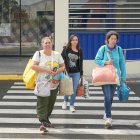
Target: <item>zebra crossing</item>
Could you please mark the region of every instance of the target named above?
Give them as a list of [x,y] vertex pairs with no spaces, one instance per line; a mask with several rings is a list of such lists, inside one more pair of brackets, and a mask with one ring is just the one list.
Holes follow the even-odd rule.
[[14,82],[14,83],[8,91],[0,102],[0,139],[9,138],[19,139],[21,138],[28,139],[36,137],[38,139],[44,139],[44,138],[57,140],[58,139],[111,139],[125,139],[126,137],[131,139],[135,136],[135,138],[140,136],[140,98],[136,96],[136,95],[132,90],[130,94],[129,101],[125,102],[119,102],[117,97],[115,94],[114,101],[112,110],[113,120],[113,128],[109,130],[104,128],[104,122],[103,118],[104,110],[103,98],[102,91],[100,87],[95,87],[89,84],[90,96],[89,98],[78,97],[75,105],[76,109],[76,113],[72,113],[68,110],[62,110],[61,107],[63,100],[63,96],[58,96],[55,105],[50,121],[55,125],[55,128],[50,128],[48,133],[44,136],[45,135],[40,135],[39,126],[39,122],[36,116],[36,109],[35,111],[36,103],[36,97],[33,93],[33,90],[26,89],[22,81]]

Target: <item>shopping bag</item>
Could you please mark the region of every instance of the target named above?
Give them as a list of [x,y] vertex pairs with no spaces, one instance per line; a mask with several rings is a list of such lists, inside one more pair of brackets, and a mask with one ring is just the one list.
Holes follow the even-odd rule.
[[71,77],[69,77],[67,72],[65,70],[64,74],[64,78],[60,80],[59,89],[59,95],[68,95],[69,96],[73,94],[74,93],[73,88],[73,82]]
[[89,98],[90,97],[89,94],[89,85],[87,80],[84,79],[86,78],[82,78],[82,80],[81,78],[77,89],[77,96],[81,96],[85,98]]
[[90,97],[89,92],[89,82],[87,80],[83,79],[84,91],[84,96],[82,97],[87,98],[89,98]]
[[46,80],[42,81],[36,81],[35,89],[34,90],[34,94],[38,96],[45,97],[51,96],[50,95],[50,82]]
[[97,66],[94,70],[93,68],[92,75],[92,84],[95,86],[97,86],[109,84],[115,84],[119,85],[120,84],[119,82],[119,78],[117,74],[117,71],[113,65],[106,65],[104,66]]
[[118,85],[117,88],[117,95],[119,99],[119,101],[127,101],[129,98],[130,89],[126,83],[125,82],[121,82],[119,87]]
[[25,84],[26,88],[33,89],[34,89],[35,85],[36,73],[35,71],[31,69],[32,61],[32,59],[29,59],[29,60],[24,71],[23,76],[23,81]]
[[84,91],[83,78],[81,78],[78,85],[77,90],[77,96],[84,96]]

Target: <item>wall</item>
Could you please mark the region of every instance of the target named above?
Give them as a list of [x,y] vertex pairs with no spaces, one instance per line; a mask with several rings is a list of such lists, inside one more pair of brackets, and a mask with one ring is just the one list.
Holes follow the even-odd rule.
[[[84,59],[87,60],[92,60],[94,59],[97,52],[100,46],[105,44],[105,34],[107,33],[101,32],[70,32],[70,34],[73,33],[77,34],[79,38],[80,42],[80,45],[83,50],[84,54]],[[120,45],[123,49],[138,48],[139,48],[139,50],[131,50],[127,51],[126,59],[129,60],[140,60],[140,36],[140,32],[119,32],[119,38],[118,45]]]
[[[74,33],[78,34],[80,41],[81,46],[84,51],[84,75],[89,76],[91,76],[92,70],[95,66],[93,60],[97,51],[99,47],[100,46],[104,44],[105,33],[97,32],[96,32],[92,31],[94,32],[89,33],[91,32],[85,33],[87,32],[73,32]],[[68,0],[55,0],[55,46],[56,50],[60,52],[62,51],[62,47],[64,44],[64,43],[68,41],[68,34],[69,36],[72,32],[70,32],[69,34],[68,29],[68,18],[69,20],[68,11]],[[121,44],[123,48],[130,48],[139,47],[140,35],[140,33],[139,32],[133,33],[126,32],[122,33],[119,33],[120,35],[119,43]],[[127,74],[139,73],[140,65],[140,61],[134,61],[132,62],[126,62],[127,72]],[[131,58],[137,56],[139,57],[139,54],[137,50],[134,54],[130,52],[130,54],[129,58]],[[137,65],[138,68],[134,72],[134,69]]]
[[70,0],[55,0],[55,50],[61,52],[64,44],[68,41],[68,12],[69,14],[68,9],[68,1]]

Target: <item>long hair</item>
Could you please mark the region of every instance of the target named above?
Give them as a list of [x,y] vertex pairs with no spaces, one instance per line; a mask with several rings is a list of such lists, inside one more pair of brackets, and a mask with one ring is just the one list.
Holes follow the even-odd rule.
[[72,34],[69,39],[68,44],[67,42],[66,48],[71,49],[72,45],[71,47],[71,42],[75,36],[76,37],[78,38],[78,42],[76,48],[79,52],[81,50],[79,42],[79,39],[77,35],[73,34]]

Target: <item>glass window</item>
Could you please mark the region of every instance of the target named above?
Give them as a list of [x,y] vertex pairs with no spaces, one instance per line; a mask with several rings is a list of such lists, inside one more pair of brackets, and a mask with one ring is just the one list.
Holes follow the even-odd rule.
[[4,0],[0,0],[0,11],[1,9],[0,16],[0,38],[1,36],[0,45],[0,55],[32,55],[35,51],[39,49],[40,45],[40,41],[43,36],[48,36],[53,34],[54,32],[54,1],[52,0]]

